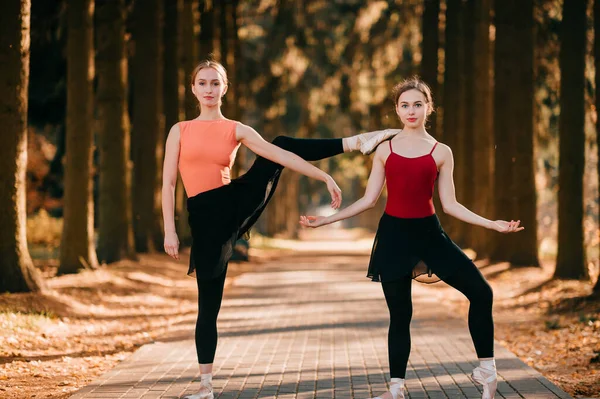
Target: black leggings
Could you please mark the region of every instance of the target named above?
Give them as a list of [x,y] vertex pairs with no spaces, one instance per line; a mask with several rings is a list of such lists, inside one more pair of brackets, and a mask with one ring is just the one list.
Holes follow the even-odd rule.
[[[195,338],[198,360],[200,364],[208,364],[213,363],[217,344],[217,317],[220,309],[227,268],[221,275],[213,279],[198,278],[197,272],[198,300],[198,316],[196,325]],[[251,168],[243,175],[237,179],[251,183],[252,187],[248,187],[248,201],[243,205],[248,207],[248,213],[253,215],[243,228],[248,229],[256,220],[274,193],[278,181],[278,174],[284,167],[262,157],[257,157]],[[343,153],[342,139],[298,139],[285,136],[279,136],[272,141],[277,146],[293,153],[308,161],[313,161],[323,159]],[[257,199],[260,203],[253,203],[257,193],[262,193],[262,198]],[[268,190],[267,184],[273,184]],[[264,189],[256,187],[265,185]],[[268,193],[265,200],[264,193]],[[274,174],[277,178],[273,179]]]
[[217,318],[221,305],[227,269],[218,277],[214,279],[203,279],[197,278],[198,294],[198,314],[195,332],[195,338],[198,361],[201,364],[206,364],[213,363],[217,344]]
[[[466,268],[443,279],[444,282],[462,292],[470,301],[468,320],[469,329],[477,354],[478,358],[490,358],[494,356],[494,330],[492,314],[493,291],[476,266],[472,263],[472,267]],[[391,378],[405,378],[408,360],[411,347],[410,324],[412,313],[411,285],[412,281],[411,275],[396,281],[381,283],[390,314],[390,324],[388,338],[389,361]]]

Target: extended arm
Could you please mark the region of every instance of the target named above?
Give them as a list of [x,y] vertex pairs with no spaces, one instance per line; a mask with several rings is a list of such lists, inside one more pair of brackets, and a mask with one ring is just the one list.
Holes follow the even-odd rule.
[[312,178],[326,183],[332,198],[332,207],[336,209],[341,205],[342,196],[341,191],[331,176],[306,161],[294,153],[284,150],[266,141],[252,128],[239,123],[236,130],[236,138],[243,144],[256,154],[297,172]]
[[326,217],[302,216],[300,222],[305,227],[317,227],[329,224],[355,216],[374,206],[381,193],[385,180],[385,165],[382,152],[378,150],[374,159],[372,168],[364,195],[354,203],[333,215]]
[[443,151],[442,158],[442,162],[438,179],[438,191],[443,210],[445,213],[465,222],[506,233],[523,230],[523,227],[519,227],[520,221],[515,221],[508,222],[499,220],[497,221],[492,221],[482,217],[471,211],[458,202],[456,198],[453,176],[454,161],[452,151],[448,146],[442,145],[440,149]]

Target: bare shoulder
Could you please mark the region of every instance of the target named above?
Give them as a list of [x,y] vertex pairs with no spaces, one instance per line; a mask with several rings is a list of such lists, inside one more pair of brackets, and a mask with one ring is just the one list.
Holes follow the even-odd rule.
[[180,138],[181,131],[180,128],[180,123],[175,123],[170,129],[167,137],[167,141],[168,141],[175,142],[173,141],[179,142]]
[[451,148],[447,145],[441,142],[438,142],[438,144],[435,150],[437,152],[441,155],[445,157],[445,156],[449,156],[452,157],[452,152]]
[[236,121],[236,131],[254,131],[254,129],[250,126],[238,121]]
[[375,155],[374,160],[377,160],[382,162],[384,164],[390,154],[391,153],[388,140],[387,140],[382,142],[382,143],[378,145],[375,151]]
[[237,123],[236,121],[236,139],[239,141],[249,136],[257,133],[254,128],[243,123],[238,121]]
[[441,165],[453,165],[454,161],[453,158],[453,154],[451,148],[447,145],[443,143],[439,142],[438,143],[438,144],[434,151],[435,153],[436,158],[440,161]]

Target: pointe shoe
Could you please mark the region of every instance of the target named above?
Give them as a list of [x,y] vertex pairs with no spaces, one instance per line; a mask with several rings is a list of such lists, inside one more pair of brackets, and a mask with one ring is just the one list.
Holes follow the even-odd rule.
[[495,394],[497,386],[497,373],[494,371],[488,370],[481,367],[476,367],[473,371],[471,376],[473,380],[483,386],[483,390],[482,399],[494,399]]
[[199,392],[191,395],[187,395],[182,398],[183,399],[214,399],[214,395],[212,387],[212,384],[205,384],[201,382],[201,387]]
[[369,155],[374,152],[378,145],[384,141],[392,138],[402,131],[399,129],[387,129],[373,133],[369,133],[361,134],[357,136],[359,149],[364,155]]
[[[404,384],[400,383],[399,378],[392,378],[390,384],[390,390],[387,392],[390,392],[392,396],[392,399],[405,399],[404,390]],[[380,395],[376,397],[370,399],[382,399]]]

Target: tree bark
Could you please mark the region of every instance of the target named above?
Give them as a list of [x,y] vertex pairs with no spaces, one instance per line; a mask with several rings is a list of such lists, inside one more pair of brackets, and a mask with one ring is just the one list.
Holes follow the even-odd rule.
[[68,33],[67,56],[67,112],[64,211],[64,220],[58,274],[74,273],[83,268],[96,268],[98,264],[94,242],[94,212],[92,192],[93,186],[92,174],[93,134],[93,91],[92,86],[94,74],[93,22],[94,4],[93,0],[74,0],[69,2],[67,9]]
[[135,245],[138,252],[150,252],[162,247],[163,237],[161,226],[160,196],[161,192],[161,171],[164,137],[163,92],[162,13],[163,0],[149,0],[143,2],[137,1],[134,6],[134,28],[135,52],[133,62],[134,78],[133,131],[132,154],[134,166],[132,195],[133,205]]
[[[228,39],[228,46],[229,50],[228,57],[228,66],[229,86],[225,101],[227,105],[228,118],[235,120],[241,120],[241,103],[243,99],[242,93],[244,89],[243,86],[246,81],[244,74],[244,63],[242,59],[241,45],[239,38],[238,12],[239,0],[232,0],[228,6],[227,23],[229,32]],[[242,146],[237,154],[235,163],[232,172],[232,177],[237,177],[244,173],[247,169],[246,165],[248,157],[248,149]]]
[[[596,110],[600,110],[600,94],[598,88],[600,85],[600,0],[594,0],[594,55],[596,95],[595,102]],[[596,135],[597,143],[596,141],[597,151],[597,186],[600,190],[600,118],[596,117]],[[600,276],[599,276],[593,288],[594,295],[600,295]],[[598,234],[598,240],[600,243],[600,227],[597,232]],[[600,254],[599,252],[598,266],[600,267]]]
[[[197,16],[197,11],[194,7],[198,2],[184,2],[184,0],[164,0],[165,12],[165,19],[164,40],[165,44],[164,63],[164,106],[166,131],[180,121],[186,119],[186,95],[191,95],[190,103],[194,114],[189,117],[195,117],[197,110],[186,74],[190,74],[194,61],[194,28],[193,22],[194,18],[194,9]],[[178,179],[176,187],[175,204],[176,223],[179,240],[182,245],[188,245],[191,241],[191,235],[187,219],[186,197],[181,179]],[[188,47],[184,53],[184,31],[186,32],[185,41]]]
[[[473,194],[473,211],[485,217],[492,217],[493,183],[493,160],[492,101],[490,63],[490,48],[489,31],[491,20],[491,7],[490,0],[470,0],[474,5],[474,66],[472,102],[474,106],[471,117],[473,121],[473,166],[472,170],[473,184],[472,188]],[[480,259],[489,255],[489,244],[492,238],[490,230],[478,229],[472,236],[472,245]]]
[[519,1],[513,0],[497,2],[495,11],[496,19],[494,115],[495,161],[495,173],[494,210],[496,218],[507,219],[519,219],[525,227],[525,231],[512,235],[496,235],[491,253],[492,259],[498,261],[508,261],[514,266],[539,266],[537,247],[537,201],[534,172],[534,57],[533,0]]
[[558,203],[558,250],[554,277],[566,279],[588,279],[589,275],[586,259],[583,228],[583,183],[585,160],[585,73],[586,37],[587,24],[586,17],[587,0],[574,0],[564,4],[560,35],[561,44],[559,59],[561,72],[559,130],[559,180]]
[[184,0],[164,0],[165,12],[164,41],[164,103],[165,125],[168,128],[185,118],[184,98],[184,94],[189,85],[185,77],[184,60],[186,60],[183,50],[184,10]]
[[[464,47],[462,37],[462,19],[461,0],[447,0],[445,42],[445,70],[444,74],[443,121],[443,141],[455,151],[457,147],[461,119],[461,100],[460,65],[463,58]],[[447,221],[444,225],[444,228],[448,233],[460,246],[464,243],[460,234],[459,224],[463,223],[452,217],[446,217]],[[453,175],[458,176],[456,170]]]
[[98,256],[100,261],[110,263],[127,257],[135,259],[135,254],[130,196],[131,186],[131,173],[129,161],[130,143],[130,125],[127,100],[127,91],[128,63],[126,53],[125,24],[126,13],[124,0],[113,0],[109,1],[99,1],[96,12],[97,30],[97,66],[98,82],[96,99],[98,108],[99,127],[98,138],[100,157],[99,217],[98,226]]
[[213,4],[215,3],[208,0],[201,0],[200,17],[200,24],[199,47],[199,56],[200,60],[208,59],[211,55],[213,53],[215,36],[214,29],[214,19]]
[[[472,95],[474,91],[474,45],[475,36],[474,1],[463,2],[463,17],[462,21],[463,27],[462,36],[464,51],[462,55],[460,74],[461,86],[460,90],[461,100],[460,116],[461,120],[458,131],[458,144],[454,153],[456,183],[459,202],[469,209],[473,209],[474,199],[473,187],[475,182],[473,173],[474,159],[474,121],[473,116],[475,107]],[[474,231],[474,226],[461,222],[458,229],[462,245],[468,247],[473,247],[473,237],[478,233]]]
[[199,108],[198,101],[191,90],[191,75],[193,70],[200,60],[198,58],[198,41],[200,26],[199,27],[198,0],[184,0],[183,7],[183,11],[181,23],[182,27],[182,51],[181,64],[183,68],[184,77],[185,97],[184,101],[185,105],[185,119],[189,120],[197,117],[199,113]]
[[[212,26],[211,35],[206,39],[211,42],[211,54],[210,58],[220,62],[224,61],[222,52],[221,43],[223,35],[221,25],[222,1],[216,2],[211,2],[209,11],[212,17]],[[203,44],[201,40],[201,47]]]
[[231,12],[230,1],[224,1],[218,2],[214,5],[218,17],[219,27],[219,36],[220,56],[219,60],[228,73],[229,83],[228,91],[223,100],[222,108],[226,117],[231,118],[233,113],[232,106],[235,99],[235,92],[231,90],[231,81],[234,77],[231,72],[231,68],[234,62],[232,48],[231,46],[232,42],[231,35],[232,37],[232,23],[230,13]]
[[0,223],[0,292],[19,292],[42,291],[45,287],[44,281],[33,265],[27,246],[26,227],[26,197],[25,193],[27,156],[27,121],[30,45],[30,15],[31,5],[30,0],[4,2],[1,7],[0,30],[0,92],[4,93],[0,98],[0,126],[4,128],[3,143],[0,149]]
[[[429,85],[432,90],[435,102],[437,101],[436,97],[438,94],[438,60],[439,38],[439,22],[440,0],[425,0],[422,21],[422,33],[423,37],[422,44],[422,51],[423,55],[421,63],[421,78]],[[433,113],[429,118],[428,129],[429,133],[436,137],[436,120],[437,114]]]

